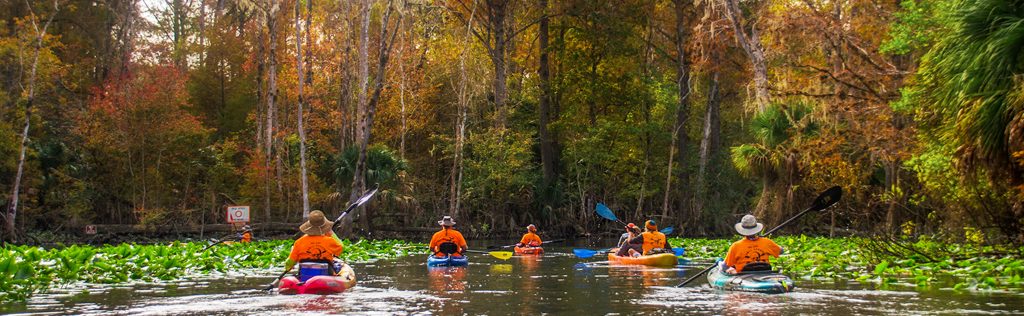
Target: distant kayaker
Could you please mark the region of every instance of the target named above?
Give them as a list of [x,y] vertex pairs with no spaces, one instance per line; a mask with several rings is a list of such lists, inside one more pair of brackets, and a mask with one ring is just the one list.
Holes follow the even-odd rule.
[[536,234],[537,230],[536,226],[532,224],[527,226],[528,232],[523,236],[521,240],[516,246],[519,247],[537,247],[541,246],[542,242],[541,238]]
[[753,267],[753,264],[758,263],[759,268],[755,270],[771,270],[770,257],[778,257],[782,252],[782,248],[774,242],[767,238],[758,236],[765,226],[761,223],[758,223],[756,219],[753,215],[745,215],[739,223],[735,224],[735,228],[739,234],[745,237],[731,245],[725,258],[724,264],[727,268],[725,273],[735,274],[739,272],[743,272],[746,267]]
[[445,216],[438,222],[443,228],[434,234],[431,239],[429,246],[436,257],[442,258],[450,254],[456,256],[460,256],[469,248],[462,234],[453,228],[456,223],[451,216]]
[[633,223],[629,223],[625,226],[626,232],[621,235],[616,247],[620,248],[626,245],[628,241],[634,238],[640,234],[640,229]]
[[[298,228],[305,234],[295,241],[285,265],[286,269],[291,270],[297,262],[301,265],[300,274],[333,275],[340,269],[340,260],[335,260],[343,251],[341,240],[333,233],[332,228],[334,223],[326,219],[322,211],[316,210],[309,213],[308,221]],[[316,275],[300,275],[300,279],[305,279]]]
[[[634,257],[656,253],[671,251],[671,246],[667,240],[666,236],[662,233],[658,231],[658,227],[654,219],[645,221],[645,231],[629,241],[630,247],[626,250],[629,255]],[[637,249],[636,245],[639,245],[639,250]],[[622,248],[620,248],[620,253],[622,253]]]
[[239,242],[244,243],[250,243],[252,240],[252,230],[250,226],[249,225],[245,225],[242,230],[242,233],[238,236]]

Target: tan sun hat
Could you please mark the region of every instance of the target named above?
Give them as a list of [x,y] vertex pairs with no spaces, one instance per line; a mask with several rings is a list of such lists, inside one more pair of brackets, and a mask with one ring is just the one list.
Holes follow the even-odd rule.
[[454,226],[456,223],[452,218],[451,216],[445,216],[441,219],[443,220],[438,221],[438,224],[444,226]]
[[756,234],[762,231],[764,227],[763,223],[758,223],[756,219],[753,215],[747,215],[743,216],[740,223],[735,224],[735,228],[740,235],[747,236],[751,236]]
[[308,221],[300,226],[300,231],[311,236],[316,236],[327,235],[331,230],[334,223],[326,219],[322,211],[318,210],[310,212]]

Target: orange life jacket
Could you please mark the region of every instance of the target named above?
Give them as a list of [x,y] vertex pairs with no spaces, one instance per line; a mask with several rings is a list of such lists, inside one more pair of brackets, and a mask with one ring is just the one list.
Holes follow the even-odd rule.
[[451,228],[443,228],[442,230],[435,233],[432,237],[429,246],[432,251],[435,251],[435,256],[444,256],[444,254],[438,251],[437,247],[442,243],[449,242],[456,244],[460,249],[460,251],[453,255],[461,256],[461,250],[467,248],[467,245],[465,240],[461,233]]
[[251,242],[252,238],[252,233],[250,232],[246,232],[242,234],[242,237],[240,241],[244,243],[248,243]]
[[530,232],[523,236],[520,242],[521,243],[525,245],[534,246],[539,246],[543,243],[541,239],[537,234]]
[[666,237],[663,233],[656,231],[649,231],[641,234],[643,237],[643,242],[642,246],[643,254],[646,255],[653,249],[658,248],[666,248]]

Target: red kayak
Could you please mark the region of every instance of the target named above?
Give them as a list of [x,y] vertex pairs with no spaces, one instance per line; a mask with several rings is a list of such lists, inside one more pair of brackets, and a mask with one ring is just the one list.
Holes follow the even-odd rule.
[[302,283],[296,276],[289,276],[281,279],[278,291],[281,294],[291,295],[296,294],[309,294],[324,295],[340,293],[351,287],[355,286],[356,280],[354,272],[348,265],[343,265],[340,274],[335,276],[324,276],[326,275],[315,276]]
[[543,254],[543,248],[541,247],[522,247],[516,246],[513,251],[517,254],[523,255],[534,254]]

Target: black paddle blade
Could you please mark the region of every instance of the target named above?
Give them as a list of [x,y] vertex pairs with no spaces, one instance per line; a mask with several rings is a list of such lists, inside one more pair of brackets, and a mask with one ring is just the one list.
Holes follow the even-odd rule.
[[842,188],[839,186],[835,186],[828,189],[823,192],[814,200],[812,208],[817,211],[823,210],[835,204],[841,199],[842,195]]

